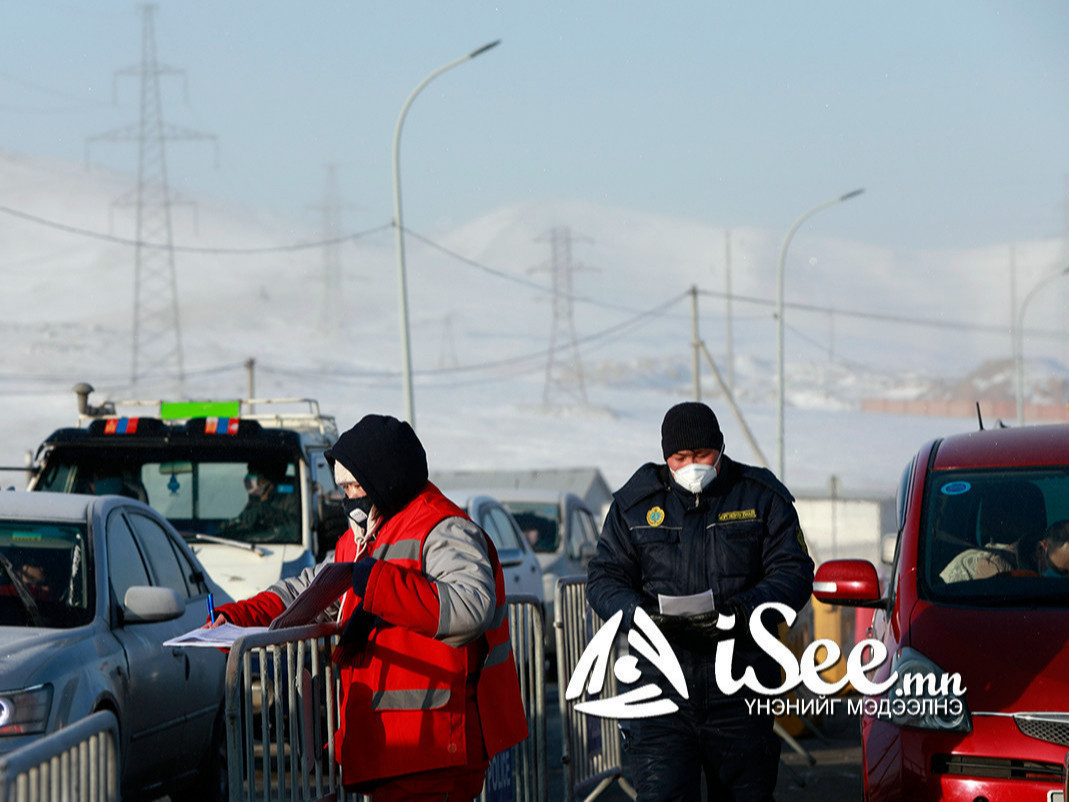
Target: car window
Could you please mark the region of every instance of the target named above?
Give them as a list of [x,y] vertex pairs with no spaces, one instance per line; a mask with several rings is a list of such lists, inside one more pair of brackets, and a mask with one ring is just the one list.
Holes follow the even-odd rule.
[[1069,467],[939,471],[929,477],[919,553],[922,593],[928,598],[982,606],[1029,604],[1069,605],[1069,568],[1057,551],[1051,525],[1069,518]]
[[93,599],[91,575],[88,564],[86,526],[67,523],[7,520],[0,522],[0,626],[25,626],[33,624],[35,614],[43,627],[66,628],[84,625],[91,620]]
[[586,509],[576,508],[571,511],[569,554],[574,559],[582,559],[582,550],[583,544],[596,545],[597,535],[592,516]]
[[128,524],[120,511],[116,510],[109,516],[106,534],[106,543],[108,570],[110,587],[115,599],[120,605],[124,603],[126,591],[131,587],[151,584],[147,570]]
[[146,516],[138,513],[128,513],[127,517],[138,537],[144,549],[144,553],[151,568],[155,580],[154,584],[174,589],[180,597],[187,598],[191,595],[187,578],[190,572],[180,563],[170,538],[165,531],[157,522]]
[[508,515],[503,509],[492,506],[487,508],[484,513],[482,527],[490,536],[497,550],[522,548]]
[[554,504],[509,501],[504,504],[515,519],[520,529],[532,544],[536,552],[550,553],[556,552],[560,544],[560,521],[558,507]]

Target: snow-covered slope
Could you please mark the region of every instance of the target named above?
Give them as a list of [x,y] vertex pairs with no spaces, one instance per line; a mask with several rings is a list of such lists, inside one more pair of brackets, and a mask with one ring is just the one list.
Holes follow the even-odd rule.
[[[667,406],[693,395],[691,289],[696,286],[699,330],[769,461],[775,463],[776,269],[784,232],[723,228],[696,220],[664,219],[638,211],[560,200],[511,206],[447,232],[413,232],[405,241],[417,428],[437,469],[599,466],[611,484],[622,482],[639,462],[659,457],[659,422]],[[369,410],[403,415],[396,254],[390,220],[368,221],[367,234],[340,244],[341,298],[325,298],[324,249],[291,246],[319,241],[323,234],[307,222],[277,220],[206,198],[172,208],[185,382],[153,374],[150,352],[140,355],[148,377],[131,387],[134,256],[131,206],[132,177],[0,151],[0,251],[3,261],[0,324],[4,347],[0,376],[0,465],[13,466],[51,430],[76,420],[72,384],[87,380],[98,389],[93,398],[238,397],[248,393],[250,358],[255,395],[315,397],[345,427]],[[898,252],[832,239],[817,225],[793,238],[786,263],[787,482],[798,489],[823,487],[837,474],[844,490],[890,492],[904,460],[925,437],[972,428],[976,422],[861,414],[861,398],[929,396],[955,386],[988,361],[1010,358],[1011,268],[1016,271],[1019,298],[1063,258],[1060,240],[950,252]],[[1065,289],[1053,286],[1028,306],[1028,381],[1051,396],[1066,386]],[[703,396],[718,410],[731,452],[745,462],[757,459],[703,359]],[[571,302],[553,295],[554,264],[571,266]]]

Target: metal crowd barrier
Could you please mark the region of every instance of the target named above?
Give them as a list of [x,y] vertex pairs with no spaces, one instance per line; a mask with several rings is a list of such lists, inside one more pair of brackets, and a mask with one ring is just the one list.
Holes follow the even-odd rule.
[[[566,577],[558,580],[555,592],[555,619],[554,624],[557,647],[558,696],[562,731],[562,757],[564,765],[564,799],[594,800],[615,783],[633,800],[638,795],[623,776],[622,755],[622,737],[616,720],[589,716],[575,710],[575,701],[566,701],[564,690],[588,643],[604,622],[587,604],[585,577]],[[609,697],[617,693],[617,681],[611,668],[605,678],[602,694]]]
[[[229,802],[341,802],[365,798],[345,791],[341,783],[341,769],[334,759],[334,738],[339,716],[340,675],[330,656],[340,630],[333,624],[321,624],[247,635],[234,642],[227,661],[225,710],[227,734]],[[548,798],[546,747],[544,622],[541,605],[535,597],[519,596],[508,599],[510,632],[530,733],[528,739],[492,759],[481,799],[485,802],[545,802]]]
[[118,754],[118,725],[116,717],[109,711],[100,711],[40,739],[0,757],[0,802],[41,802],[45,800],[68,802],[117,802],[120,798],[120,766]]
[[542,603],[535,597],[527,595],[509,596],[508,605],[510,634],[529,731],[527,739],[491,760],[480,802],[548,802],[547,725],[545,707],[545,635]]

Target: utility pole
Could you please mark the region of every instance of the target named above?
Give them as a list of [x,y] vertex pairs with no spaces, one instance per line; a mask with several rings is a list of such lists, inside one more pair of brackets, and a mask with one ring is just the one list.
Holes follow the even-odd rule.
[[140,64],[116,71],[115,76],[137,76],[140,82],[139,122],[89,138],[86,144],[96,141],[138,142],[138,183],[136,193],[136,231],[131,376],[133,385],[150,372],[175,376],[180,394],[185,383],[171,215],[171,205],[176,201],[169,188],[165,154],[165,140],[216,139],[213,135],[203,134],[163,123],[159,76],[183,73],[157,61],[154,28],[155,4],[142,5],[142,55]]
[[[587,401],[582,364],[580,358],[574,320],[573,297],[573,273],[586,268],[572,263],[572,233],[568,227],[555,227],[547,234],[551,245],[551,263],[549,269],[552,275],[553,299],[553,318],[547,362],[543,401],[544,406],[550,406],[553,391],[558,391],[586,405]],[[558,351],[568,353],[567,357],[559,356]]]

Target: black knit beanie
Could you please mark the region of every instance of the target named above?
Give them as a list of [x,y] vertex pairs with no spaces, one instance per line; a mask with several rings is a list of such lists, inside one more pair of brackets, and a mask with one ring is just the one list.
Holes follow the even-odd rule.
[[724,439],[716,415],[706,404],[699,402],[684,402],[674,406],[667,411],[663,420],[661,430],[663,455],[665,459],[680,450],[694,450],[706,448],[721,450]]
[[332,469],[336,460],[352,473],[385,518],[398,512],[423,490],[429,477],[426,453],[414,431],[408,423],[389,416],[369,414],[340,436],[338,441],[324,453]]

